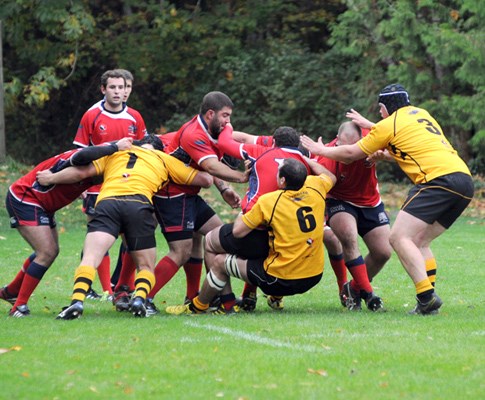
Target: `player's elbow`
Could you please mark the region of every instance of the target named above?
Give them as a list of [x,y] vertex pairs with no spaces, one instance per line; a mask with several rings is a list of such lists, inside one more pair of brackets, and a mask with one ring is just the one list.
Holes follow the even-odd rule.
[[214,181],[213,176],[206,172],[199,172],[197,175],[198,186],[200,186],[204,188],[208,188],[212,185]]

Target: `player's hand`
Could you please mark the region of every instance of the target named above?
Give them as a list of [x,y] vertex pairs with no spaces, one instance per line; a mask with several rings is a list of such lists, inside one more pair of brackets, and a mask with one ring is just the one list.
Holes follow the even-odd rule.
[[133,141],[133,138],[129,137],[125,137],[116,142],[116,144],[118,148],[119,151],[127,150],[131,149]]
[[346,117],[350,119],[355,123],[362,128],[366,129],[370,129],[374,124],[373,122],[369,120],[364,117],[354,109],[350,109],[346,114]]
[[52,184],[51,179],[51,178],[53,175],[52,170],[51,172],[48,168],[47,170],[38,171],[36,175],[36,178],[40,185],[44,186],[48,186]]
[[241,205],[241,199],[239,195],[230,187],[229,187],[221,194],[226,203],[229,205],[234,209],[239,208]]
[[301,144],[311,153],[315,155],[317,155],[322,154],[325,148],[321,137],[319,137],[317,142],[305,135],[302,135],[300,138]]

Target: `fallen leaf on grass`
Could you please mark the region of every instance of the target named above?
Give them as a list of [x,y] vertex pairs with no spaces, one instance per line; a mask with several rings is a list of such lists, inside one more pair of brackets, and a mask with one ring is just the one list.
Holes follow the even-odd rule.
[[90,390],[95,393],[98,393],[98,391],[96,387],[92,386],[90,386],[89,389]]
[[67,370],[66,373],[68,375],[73,375],[77,373],[77,371],[75,370]]
[[21,375],[22,377],[29,378],[30,376],[31,375],[27,372],[23,372]]
[[309,373],[310,373],[322,376],[328,376],[328,372],[325,370],[321,369],[315,370],[310,368],[306,371]]
[[0,236],[0,240],[6,240],[6,237],[2,236]]

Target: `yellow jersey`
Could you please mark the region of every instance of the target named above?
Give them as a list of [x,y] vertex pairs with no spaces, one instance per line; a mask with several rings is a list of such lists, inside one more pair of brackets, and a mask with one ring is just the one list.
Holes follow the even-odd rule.
[[242,220],[249,228],[254,229],[261,225],[267,226],[269,230],[269,253],[264,263],[264,267],[268,274],[278,278],[287,279],[301,279],[315,276],[323,272],[324,264],[324,247],[323,242],[325,214],[325,200],[327,192],[332,188],[333,184],[330,178],[324,175],[318,176],[308,176],[303,187],[299,190],[279,190],[262,195],[255,204],[251,210],[242,216]]
[[103,174],[104,178],[102,187],[97,199],[97,203],[106,197],[141,194],[145,196],[151,201],[153,195],[171,180],[176,183],[183,184],[190,184],[196,176],[197,170],[187,166],[179,160],[169,155],[157,150],[146,149],[138,146],[133,146],[130,150],[120,151],[108,156],[104,157],[93,162],[98,174]]
[[390,116],[382,120],[373,126],[368,135],[363,138],[357,143],[361,150],[368,155],[378,150],[386,148],[406,175],[416,184],[427,182],[438,177],[452,173],[459,172],[471,175],[466,163],[462,160],[444,135],[441,128],[437,122],[426,110],[411,106],[407,106],[398,109]]

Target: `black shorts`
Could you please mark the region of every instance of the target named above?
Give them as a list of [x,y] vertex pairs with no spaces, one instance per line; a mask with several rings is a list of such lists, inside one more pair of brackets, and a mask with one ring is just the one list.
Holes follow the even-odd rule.
[[462,213],[466,208],[472,199],[474,192],[474,187],[472,177],[463,173],[453,173],[436,178],[429,182],[416,185],[409,191],[408,196],[401,209],[419,219],[429,224],[436,222],[440,223],[444,228],[448,229]]
[[277,278],[266,273],[264,269],[264,258],[256,259],[248,260],[247,265],[247,274],[248,278],[252,284],[260,288],[266,295],[281,296],[289,296],[304,293],[319,283],[322,277],[322,274],[307,278],[297,279],[292,280]]
[[94,218],[88,224],[88,232],[94,232],[101,231],[109,234],[117,238],[120,233],[124,234],[127,244],[128,250],[133,251],[156,247],[155,232],[156,224],[153,213],[153,207],[149,200],[143,195],[130,195],[128,196],[114,196],[103,199],[96,205]]
[[268,231],[266,230],[260,230],[256,229],[251,231],[249,234],[242,238],[235,238],[232,233],[233,223],[222,225],[219,234],[219,242],[227,254],[234,254],[243,259],[256,259],[261,258],[265,259],[268,255],[269,250]]
[[87,194],[85,198],[83,198],[83,203],[82,208],[84,213],[89,216],[94,216],[95,214],[95,205],[97,200],[98,194]]
[[10,218],[10,224],[11,228],[17,228],[20,226],[48,226],[51,228],[56,228],[56,223],[54,213],[48,213],[39,206],[24,203],[18,200],[8,191],[6,198],[6,208]]
[[362,237],[375,228],[381,226],[390,224],[389,218],[384,208],[384,204],[381,202],[377,207],[358,207],[344,201],[331,198],[328,198],[326,202],[327,220],[328,225],[331,227],[331,217],[340,212],[344,212],[352,215],[355,219],[357,224],[358,234]]
[[168,242],[193,238],[193,231],[197,232],[207,221],[215,215],[215,211],[198,195],[183,195],[175,197],[166,198],[154,196],[153,201],[155,209],[155,214],[165,238]]

